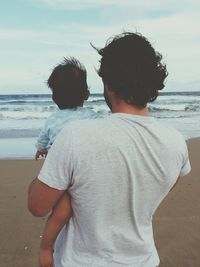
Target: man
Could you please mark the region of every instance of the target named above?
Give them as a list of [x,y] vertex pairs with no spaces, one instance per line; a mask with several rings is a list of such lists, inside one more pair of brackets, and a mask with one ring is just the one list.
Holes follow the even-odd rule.
[[71,197],[73,214],[67,225],[61,232],[56,242],[54,257],[56,267],[97,267],[101,266],[110,267],[154,267],[159,265],[159,259],[154,242],[152,228],[152,216],[160,203],[177,181],[178,177],[187,174],[190,170],[187,147],[183,138],[175,129],[162,125],[148,114],[147,103],[155,100],[159,91],[164,87],[164,80],[167,75],[166,67],[161,63],[161,55],[155,51],[146,38],[139,34],[127,32],[113,38],[103,49],[97,50],[102,57],[100,63],[99,74],[103,81],[105,99],[113,114],[107,118],[68,124],[60,134],[50,150],[39,176],[30,187],[29,198],[29,209],[36,216],[44,216],[51,210],[62,195],[67,190]]

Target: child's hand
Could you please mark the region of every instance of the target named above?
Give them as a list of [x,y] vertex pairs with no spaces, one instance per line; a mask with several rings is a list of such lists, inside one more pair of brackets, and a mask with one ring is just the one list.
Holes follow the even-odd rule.
[[41,248],[40,250],[39,259],[39,267],[52,267],[54,266],[53,261],[53,249],[51,248],[45,249]]
[[48,152],[47,150],[37,150],[36,154],[35,155],[35,160],[36,160],[41,157],[46,157],[46,156]]

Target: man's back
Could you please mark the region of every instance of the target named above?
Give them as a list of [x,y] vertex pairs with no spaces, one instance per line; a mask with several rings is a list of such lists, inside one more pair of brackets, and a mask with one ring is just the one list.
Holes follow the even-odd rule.
[[118,266],[144,267],[149,266],[156,266],[159,262],[153,239],[152,226],[152,216],[157,207],[176,181],[177,176],[186,174],[190,170],[185,142],[178,132],[173,129],[164,127],[153,118],[145,116],[139,116],[122,113],[116,113],[105,119],[75,123],[68,126],[63,130],[54,144],[40,174],[39,179],[51,187],[59,189],[67,189],[72,197],[73,216],[68,225],[60,234],[55,251],[56,266],[68,266],[72,267],[79,266],[107,266],[111,267]]

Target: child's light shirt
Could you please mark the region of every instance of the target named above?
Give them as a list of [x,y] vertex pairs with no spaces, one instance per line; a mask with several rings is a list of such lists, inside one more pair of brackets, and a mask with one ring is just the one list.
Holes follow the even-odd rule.
[[47,150],[50,148],[54,141],[57,135],[62,129],[65,125],[66,123],[77,120],[89,119],[93,119],[99,116],[98,115],[98,114],[90,109],[81,107],[70,109],[57,110],[51,115],[48,117],[45,123],[40,132],[37,142],[36,146],[38,150]]

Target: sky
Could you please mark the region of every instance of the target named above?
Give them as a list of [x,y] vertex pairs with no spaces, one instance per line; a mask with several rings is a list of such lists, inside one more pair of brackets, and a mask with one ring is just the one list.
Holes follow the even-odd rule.
[[88,75],[88,83],[92,93],[102,92],[103,88],[102,83],[96,72],[98,68],[100,58],[95,50],[91,47],[90,42],[99,48],[104,47],[108,38],[125,31],[139,32],[149,39],[155,49],[163,55],[163,62],[166,63],[169,75],[166,81],[165,91],[200,91],[200,70],[199,66],[200,58],[200,0],[155,0],[149,1],[141,0],[137,1],[131,0],[104,0],[100,1],[86,0],[8,0],[0,2],[0,94],[16,94],[21,93],[30,94],[51,93],[46,85],[46,81],[54,67],[62,61],[64,57],[74,56],[85,65]]

